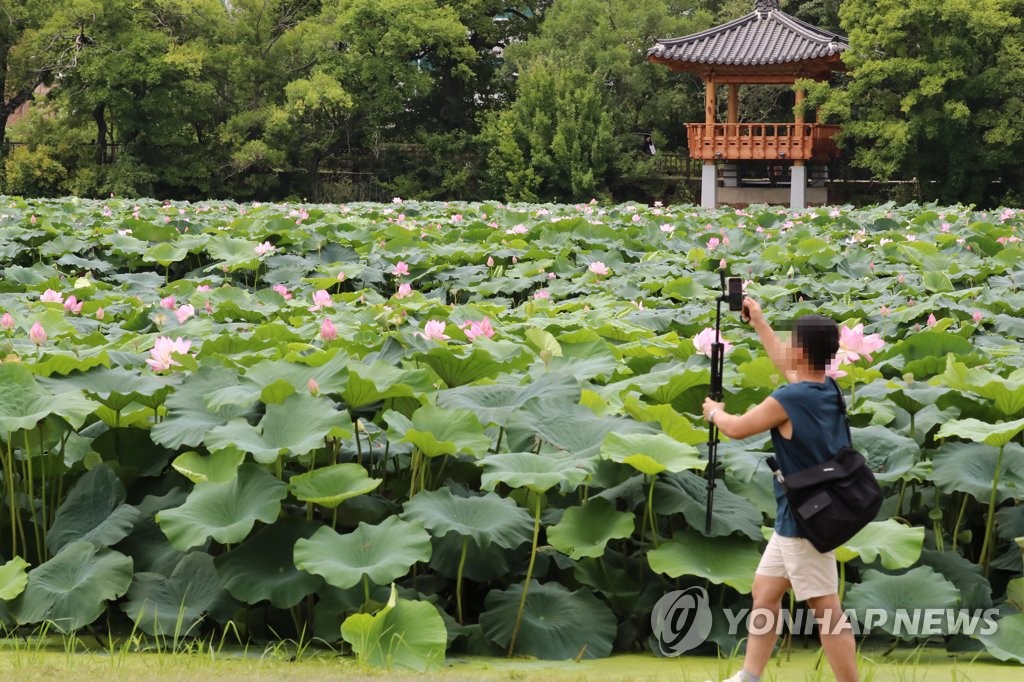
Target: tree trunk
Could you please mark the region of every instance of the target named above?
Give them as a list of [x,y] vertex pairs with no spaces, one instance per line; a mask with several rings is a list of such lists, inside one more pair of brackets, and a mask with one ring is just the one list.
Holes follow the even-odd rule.
[[107,149],[107,134],[108,130],[107,123],[105,119],[105,103],[100,103],[93,111],[93,117],[96,123],[97,127],[96,146],[96,159],[98,164],[102,165],[106,164],[108,160]]

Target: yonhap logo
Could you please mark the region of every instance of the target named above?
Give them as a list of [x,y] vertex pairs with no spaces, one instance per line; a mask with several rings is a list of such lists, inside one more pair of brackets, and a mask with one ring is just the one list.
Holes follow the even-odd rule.
[[652,629],[662,655],[669,657],[677,656],[698,646],[704,642],[710,633],[713,620],[707,593],[703,587],[692,587],[687,589],[669,592],[659,599],[655,605],[651,615]]

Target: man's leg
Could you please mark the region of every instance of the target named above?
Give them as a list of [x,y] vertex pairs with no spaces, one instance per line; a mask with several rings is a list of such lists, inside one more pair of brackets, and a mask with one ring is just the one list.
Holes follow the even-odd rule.
[[856,658],[856,641],[851,627],[843,613],[838,594],[832,594],[808,599],[807,603],[814,612],[819,626],[820,640],[834,674],[838,682],[858,682]]
[[[746,673],[758,677],[762,674],[773,652],[778,635],[778,622],[782,598],[790,588],[790,582],[787,578],[755,574],[752,591],[753,603],[748,630],[751,626],[757,631],[768,630],[763,634],[749,633],[743,668]],[[771,623],[765,623],[766,613],[770,613]]]

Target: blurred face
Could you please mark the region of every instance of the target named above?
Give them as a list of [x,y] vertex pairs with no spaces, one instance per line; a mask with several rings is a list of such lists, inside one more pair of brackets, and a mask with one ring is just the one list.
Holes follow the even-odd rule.
[[809,361],[803,348],[796,344],[795,335],[791,335],[785,347],[786,363],[787,370],[800,373],[815,372],[816,370]]

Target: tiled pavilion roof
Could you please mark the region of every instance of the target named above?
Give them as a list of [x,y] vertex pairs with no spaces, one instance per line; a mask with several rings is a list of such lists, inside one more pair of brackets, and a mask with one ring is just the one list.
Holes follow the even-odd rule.
[[838,55],[849,46],[847,38],[818,28],[782,12],[776,0],[756,0],[754,11],[730,22],[692,35],[669,39],[660,39],[648,51],[648,59],[667,64],[671,69],[706,74],[714,72],[731,74],[784,73],[813,76],[844,68]]

